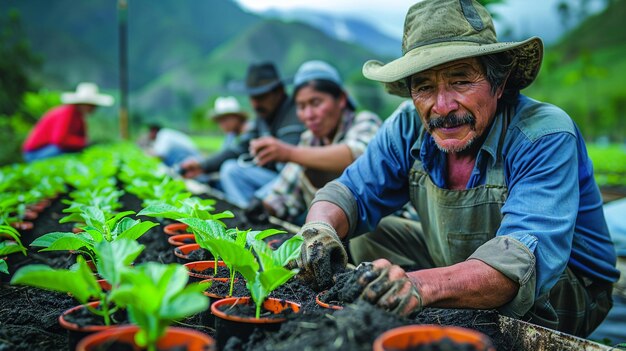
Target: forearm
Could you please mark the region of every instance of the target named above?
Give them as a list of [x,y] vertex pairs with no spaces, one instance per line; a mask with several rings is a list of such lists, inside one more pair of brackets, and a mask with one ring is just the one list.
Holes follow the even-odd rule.
[[333,144],[333,145],[313,147],[299,146],[293,146],[290,154],[289,161],[302,165],[304,167],[324,171],[328,171],[340,173],[349,165],[352,163],[353,159],[352,153],[347,145],[343,144]]
[[464,308],[487,309],[497,308],[507,303],[514,298],[518,290],[517,284],[495,269],[480,260],[471,259],[451,266],[421,270],[407,273],[408,277],[417,288],[422,297],[424,306],[450,308]]
[[305,222],[320,221],[328,223],[335,229],[339,237],[343,239],[347,236],[348,230],[348,220],[343,210],[338,206],[332,203],[325,201],[317,201],[310,208]]

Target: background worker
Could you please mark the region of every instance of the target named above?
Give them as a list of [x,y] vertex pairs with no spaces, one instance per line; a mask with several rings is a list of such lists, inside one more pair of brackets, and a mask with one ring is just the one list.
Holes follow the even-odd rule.
[[158,157],[165,165],[171,167],[190,158],[199,158],[200,154],[193,141],[189,136],[182,132],[171,128],[164,128],[158,124],[149,124],[148,143],[145,151],[150,155]]
[[266,193],[283,165],[273,162],[258,166],[251,161],[250,153],[255,153],[259,151],[252,146],[252,141],[264,136],[273,136],[288,144],[297,144],[304,127],[297,117],[293,101],[285,90],[284,83],[281,79],[275,66],[270,61],[257,64],[251,64],[248,69],[246,77],[244,90],[249,96],[251,104],[256,113],[257,117],[251,122],[249,130],[243,134],[237,144],[200,161],[192,160],[180,164],[186,178],[194,178],[203,173],[220,172],[220,184],[228,200],[239,207],[246,208],[256,192]]
[[286,163],[268,195],[261,199],[255,198],[246,213],[249,219],[259,221],[264,219],[270,214],[296,224],[301,224],[309,204],[318,189],[330,181],[338,177],[344,169],[362,154],[380,126],[382,120],[370,111],[355,112],[355,104],[343,87],[342,81],[336,69],[324,61],[308,61],[301,65],[294,78],[294,93],[297,115],[307,128],[300,138],[300,143],[296,146],[282,142],[274,137],[263,137],[253,141],[253,146],[260,150],[255,156],[259,165],[274,162]]
[[[615,251],[602,211],[602,201],[582,136],[571,118],[558,107],[527,98],[518,92],[532,83],[540,68],[544,45],[538,37],[519,42],[498,42],[489,12],[475,0],[426,0],[413,5],[406,15],[403,40],[403,56],[386,64],[376,61],[366,61],[362,71],[367,78],[382,81],[390,92],[413,100],[403,105],[387,120],[364,154],[349,167],[338,180],[329,183],[317,193],[300,234],[305,238],[299,263],[301,277],[320,288],[332,283],[332,272],[340,270],[348,261],[341,239],[351,239],[350,248],[356,262],[369,262],[359,280],[364,300],[406,316],[426,306],[450,308],[498,309],[502,314],[578,336],[587,337],[605,317],[611,306],[612,285],[618,278]],[[409,199],[419,213],[420,222],[386,216],[405,204]]]
[[219,97],[215,100],[214,107],[210,112],[209,110],[208,118],[216,122],[221,130],[224,134],[224,140],[219,150],[226,150],[235,145],[239,142],[239,137],[248,129],[247,117],[247,113],[243,110],[235,97],[231,96],[226,96],[224,97]]
[[84,82],[77,85],[76,92],[66,92],[61,95],[62,106],[56,107],[46,112],[33,128],[22,145],[23,157],[26,162],[47,158],[67,153],[80,151],[87,146],[87,126],[85,118],[94,112],[98,106],[111,106],[114,102],[114,98],[109,95],[100,93],[97,84]]

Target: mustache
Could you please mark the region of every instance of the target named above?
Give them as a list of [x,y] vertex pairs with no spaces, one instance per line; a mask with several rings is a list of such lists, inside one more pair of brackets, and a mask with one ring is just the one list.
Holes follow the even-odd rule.
[[453,113],[451,113],[443,117],[439,117],[428,120],[428,130],[429,132],[435,129],[440,128],[451,128],[466,124],[469,124],[472,129],[475,129],[476,119],[472,114],[467,113],[463,115],[458,116]]

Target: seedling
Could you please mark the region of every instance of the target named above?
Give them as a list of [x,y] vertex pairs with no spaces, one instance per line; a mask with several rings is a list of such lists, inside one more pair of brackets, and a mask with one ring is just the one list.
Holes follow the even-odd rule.
[[166,202],[154,203],[141,211],[137,214],[142,215],[160,218],[166,218],[174,220],[179,220],[189,218],[194,218],[206,220],[220,220],[226,218],[234,218],[234,214],[230,211],[226,211],[219,213],[213,214],[214,209],[215,200],[211,199],[200,199],[196,197],[191,197],[178,201],[177,207]]
[[[143,250],[144,246],[133,240],[122,239],[114,242],[103,241],[94,246],[94,251],[98,258],[96,266],[100,276],[112,285],[111,291],[103,291],[91,269],[82,256],[77,257],[77,263],[69,269],[54,269],[48,266],[38,264],[25,266],[17,271],[12,278],[11,283],[31,286],[61,292],[70,293],[86,308],[94,314],[102,317],[106,326],[111,324],[111,315],[116,311],[118,307],[111,307],[111,294],[121,282],[121,278],[123,273]],[[99,309],[89,306],[90,298],[94,298],[99,301]]]
[[123,273],[121,286],[113,292],[111,298],[117,305],[127,308],[131,322],[139,326],[140,330],[135,336],[135,342],[141,347],[145,347],[150,351],[156,350],[156,343],[160,337],[164,335],[168,326],[174,321],[193,315],[208,308],[208,298],[201,293],[208,288],[206,283],[194,283],[187,285],[188,277],[186,270],[183,266],[175,264],[166,265],[153,262],[147,262]]
[[53,251],[72,250],[86,255],[97,262],[94,256],[94,246],[98,243],[104,241],[115,241],[121,239],[127,239],[136,240],[151,228],[159,224],[148,221],[134,220],[126,216],[136,213],[133,211],[127,211],[115,214],[106,215],[101,209],[91,206],[87,206],[82,209],[81,216],[85,221],[85,231],[76,234],[71,232],[54,232],[43,235],[32,242],[30,246],[43,247],[42,251]]
[[20,234],[17,230],[10,226],[6,225],[0,225],[0,239],[4,239],[0,241],[0,272],[8,274],[8,267],[6,261],[2,257],[6,255],[18,252],[22,252],[23,255],[26,255],[26,249],[23,245],[20,239]]

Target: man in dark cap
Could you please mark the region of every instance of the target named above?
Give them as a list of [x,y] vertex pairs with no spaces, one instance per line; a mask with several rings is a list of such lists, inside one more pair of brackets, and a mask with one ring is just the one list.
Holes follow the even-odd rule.
[[271,163],[257,166],[254,161],[254,155],[261,151],[251,147],[251,141],[263,137],[272,137],[286,143],[296,145],[299,141],[300,135],[305,129],[304,125],[298,119],[293,101],[285,91],[284,83],[281,79],[275,66],[267,61],[259,64],[251,64],[248,69],[246,77],[244,90],[249,96],[251,104],[257,115],[256,119],[252,121],[249,130],[241,136],[238,143],[211,156],[201,161],[190,160],[185,162],[181,165],[185,177],[190,178],[196,177],[202,173],[220,172],[220,185],[228,200],[236,205],[246,208],[256,192],[258,197],[264,197],[264,192],[269,191],[272,182],[277,176],[283,164]]
[[[531,84],[539,72],[543,50],[542,41],[535,37],[519,42],[498,42],[489,12],[475,0],[424,0],[412,6],[407,13],[403,39],[403,56],[391,62],[367,61],[362,69],[365,77],[385,83],[388,92],[411,99],[388,118],[364,153],[336,179],[317,192],[300,235],[305,239],[299,260],[300,276],[321,290],[332,283],[332,274],[345,266],[348,258],[340,240],[349,240],[354,263],[362,263],[357,284],[362,288],[362,299],[405,316],[427,307],[497,309],[503,314],[579,336],[587,336],[604,319],[612,305],[611,286],[618,278],[615,250],[603,215],[602,200],[581,133],[568,115],[558,107],[525,97],[519,91]],[[419,213],[420,223],[389,216],[409,200]]]

